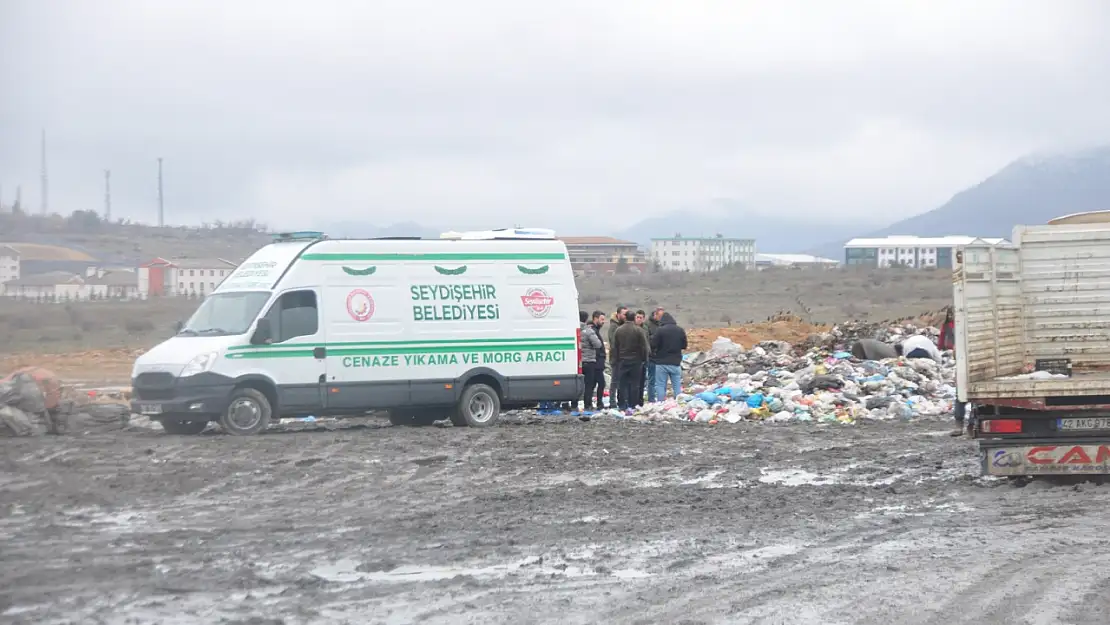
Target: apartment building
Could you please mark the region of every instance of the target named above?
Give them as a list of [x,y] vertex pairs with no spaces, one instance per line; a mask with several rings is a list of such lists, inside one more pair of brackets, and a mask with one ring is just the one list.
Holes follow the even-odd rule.
[[183,296],[188,295],[203,296],[212,292],[228,276],[235,270],[238,264],[232,261],[220,258],[208,259],[180,259],[170,260],[159,257],[139,267],[138,288],[140,297],[159,296]]
[[902,266],[916,268],[937,268],[952,269],[956,251],[966,245],[977,244],[999,245],[1008,243],[1007,239],[995,238],[981,238],[963,235],[952,235],[941,237],[920,237],[908,235],[899,235],[880,238],[861,238],[853,239],[845,244],[844,264],[850,266],[864,266],[881,267]]
[[746,268],[754,268],[756,259],[756,244],[754,239],[726,238],[719,234],[709,238],[685,237],[678,234],[670,238],[653,238],[651,242],[650,255],[652,260],[661,271],[680,271],[703,272],[717,271],[729,266],[742,266]]
[[605,236],[589,236],[587,237],[558,237],[567,247],[569,259],[575,272],[585,274],[644,273],[647,269],[647,258],[637,243]]

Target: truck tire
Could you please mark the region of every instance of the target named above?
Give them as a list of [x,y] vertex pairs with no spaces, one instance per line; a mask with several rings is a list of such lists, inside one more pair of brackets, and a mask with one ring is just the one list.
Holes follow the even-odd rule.
[[269,426],[272,415],[272,408],[269,401],[263,393],[250,387],[236,389],[231,396],[228,407],[220,417],[219,424],[225,432],[232,435],[241,436],[253,435],[265,430]]
[[434,409],[418,409],[416,410],[393,410],[389,411],[389,420],[392,425],[397,426],[430,426],[435,422],[449,417],[448,410],[442,409],[438,410]]
[[204,431],[208,424],[208,421],[188,421],[162,420],[160,423],[163,429],[167,434],[176,435],[197,435]]
[[498,422],[501,406],[500,399],[497,392],[491,387],[485,384],[478,383],[469,386],[463,391],[456,408],[452,414],[452,422],[456,425],[463,425],[471,427],[489,427],[494,425]]

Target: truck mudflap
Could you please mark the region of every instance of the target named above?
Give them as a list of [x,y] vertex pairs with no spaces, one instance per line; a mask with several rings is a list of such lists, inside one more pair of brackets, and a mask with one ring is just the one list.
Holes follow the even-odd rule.
[[1110,439],[1088,439],[1011,439],[979,440],[979,446],[983,475],[1004,476],[1078,475],[1110,475]]

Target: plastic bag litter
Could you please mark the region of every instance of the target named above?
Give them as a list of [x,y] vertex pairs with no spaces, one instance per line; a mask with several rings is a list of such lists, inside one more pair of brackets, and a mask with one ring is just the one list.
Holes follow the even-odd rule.
[[767,341],[747,350],[726,338],[715,340],[710,351],[686,356],[685,363],[700,363],[685,370],[684,395],[646,406],[620,417],[644,421],[667,420],[706,423],[751,421],[850,424],[859,420],[950,419],[955,395],[955,364],[949,353],[942,360],[892,358],[884,361],[858,361],[850,355],[851,342],[860,336],[895,342],[915,333],[936,337],[935,328],[846,324],[793,346],[779,341]]
[[738,345],[728,338],[720,337],[711,344],[710,353],[717,356],[728,355],[735,355],[743,352],[742,347]]

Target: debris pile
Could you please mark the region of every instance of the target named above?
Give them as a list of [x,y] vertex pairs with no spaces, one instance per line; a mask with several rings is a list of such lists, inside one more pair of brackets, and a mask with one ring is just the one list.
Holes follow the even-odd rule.
[[130,414],[128,407],[123,401],[110,402],[94,401],[92,395],[79,393],[72,387],[64,386],[58,376],[50,370],[40,367],[23,367],[0,379],[0,436],[13,436],[20,437],[47,434],[58,435],[91,431],[124,429],[128,426]]
[[949,418],[955,398],[955,367],[951,354],[944,354],[944,360],[892,358],[880,361],[859,360],[850,353],[852,343],[861,338],[874,338],[894,345],[913,334],[923,334],[935,340],[937,329],[930,327],[919,328],[911,324],[888,325],[849,323],[812,335],[796,346],[782,341],[762,341],[747,351],[727,338],[718,338],[707,351],[690,354],[684,359],[684,393],[677,398],[643,406],[625,415],[613,409],[609,414],[635,420],[683,420],[711,423],[750,420],[773,422],[815,421],[850,424],[862,419]]

